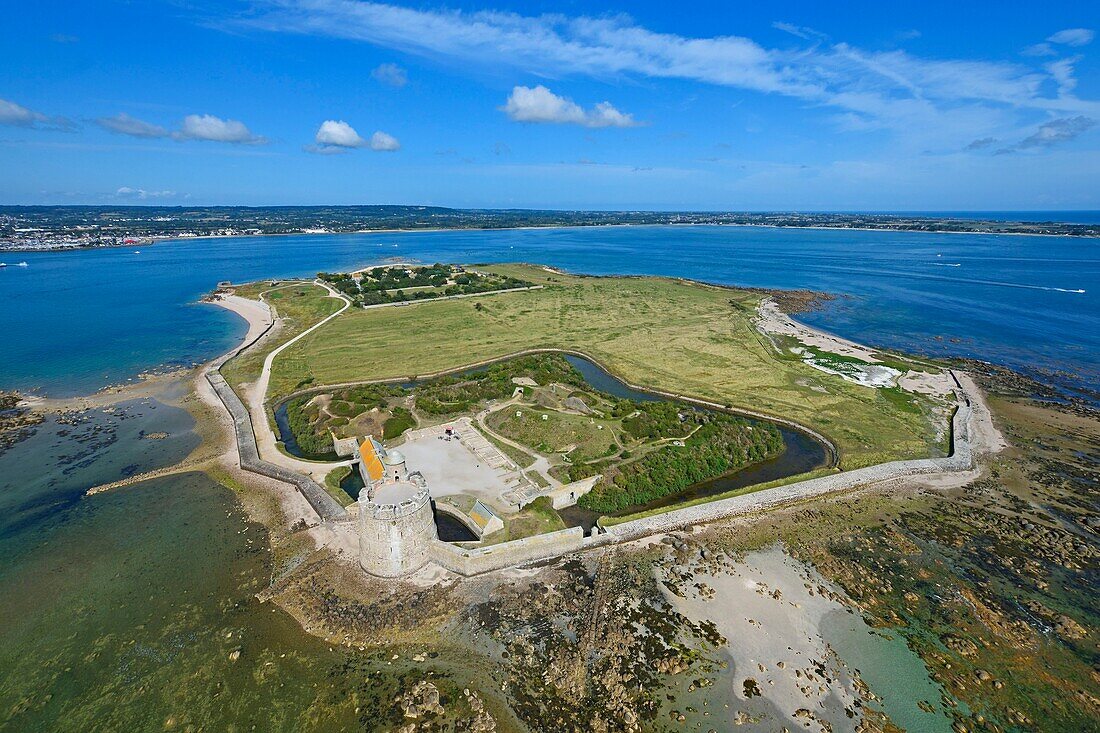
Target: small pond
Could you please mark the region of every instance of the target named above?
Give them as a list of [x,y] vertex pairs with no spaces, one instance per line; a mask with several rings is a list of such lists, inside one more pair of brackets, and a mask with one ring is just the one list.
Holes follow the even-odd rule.
[[365,484],[361,475],[355,467],[340,483],[340,487],[352,498],[357,500],[362,489],[364,488]]

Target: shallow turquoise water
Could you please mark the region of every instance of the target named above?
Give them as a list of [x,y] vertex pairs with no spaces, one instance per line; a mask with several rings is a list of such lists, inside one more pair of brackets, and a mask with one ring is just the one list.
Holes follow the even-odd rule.
[[[885,712],[893,723],[909,733],[951,733],[951,716],[941,700],[944,689],[929,677],[928,671],[920,657],[908,647],[903,636],[897,631],[871,631],[859,615],[837,610],[824,617],[819,628],[820,634],[830,642],[847,665],[856,670],[878,697],[875,707]],[[934,712],[924,711],[917,705],[922,702],[930,705]]]
[[391,258],[459,262],[529,261],[595,274],[661,274],[750,286],[815,289],[851,295],[821,312],[805,315],[805,321],[869,343],[927,353],[972,356],[1019,368],[1061,373],[1050,378],[1077,387],[1096,388],[1100,381],[1100,252],[1097,240],[1077,238],[782,229],[748,227],[668,226],[494,231],[453,231],[185,240],[142,248],[25,254],[29,267],[0,269],[0,289],[9,305],[0,314],[7,347],[0,354],[0,387],[39,388],[54,394],[86,393],[159,365],[202,361],[224,351],[244,334],[244,323],[226,311],[194,303],[220,280],[246,281],[264,277],[309,276],[320,270],[347,269]]

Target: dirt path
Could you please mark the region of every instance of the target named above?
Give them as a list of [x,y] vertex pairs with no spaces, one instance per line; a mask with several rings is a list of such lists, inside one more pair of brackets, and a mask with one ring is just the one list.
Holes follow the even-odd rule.
[[[322,483],[325,475],[339,465],[347,465],[349,461],[327,463],[306,461],[289,456],[278,449],[276,435],[271,424],[266,402],[272,366],[276,358],[286,349],[301,339],[345,312],[352,305],[352,301],[320,280],[314,283],[325,288],[331,297],[340,299],[344,305],[337,311],[272,350],[265,359],[259,377],[252,384],[242,387],[241,396],[251,418],[261,459],[309,476]],[[238,301],[257,305],[266,310],[270,319],[271,308],[264,303],[231,296]],[[247,307],[230,308],[250,321],[250,332],[253,325]]]
[[479,428],[492,438],[519,450],[535,459],[533,464],[521,471],[534,471],[547,481],[553,489],[560,488],[563,484],[551,476],[549,472],[551,465],[548,459],[530,450],[525,446],[503,436],[489,428],[485,421],[489,415],[512,406],[519,402],[519,397],[514,397],[492,409],[486,409],[477,414],[475,419]]

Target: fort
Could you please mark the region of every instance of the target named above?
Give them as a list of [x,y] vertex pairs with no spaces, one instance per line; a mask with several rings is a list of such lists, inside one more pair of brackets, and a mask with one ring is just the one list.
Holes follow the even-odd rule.
[[[389,448],[371,435],[353,443],[351,457],[364,485],[349,512],[358,525],[360,566],[367,572],[378,577],[399,577],[411,575],[432,561],[466,575],[471,573],[462,559],[470,552],[441,539],[437,524],[440,514],[456,519],[479,541],[504,529],[505,524],[493,507],[511,502],[510,509],[520,509],[541,494],[523,480],[514,463],[476,433],[467,420],[413,432],[402,445],[421,461],[425,471],[409,469],[405,452],[397,448]],[[492,553],[501,558],[511,557],[516,541],[499,544]],[[336,440],[336,449],[346,455],[350,450],[348,440]],[[469,502],[452,502],[457,497],[473,498],[467,509],[458,505]],[[568,534],[583,536],[580,530]],[[546,545],[546,539],[532,544]],[[516,493],[521,487],[526,493]]]
[[[891,452],[880,451],[848,467],[842,463],[884,439],[880,430],[858,445],[848,439],[838,447],[802,422],[670,390],[666,384],[643,387],[618,379],[628,395],[614,393],[611,373],[581,349],[537,348],[455,368],[447,377],[387,378],[295,390],[281,387],[283,399],[302,399],[322,425],[345,426],[331,438],[339,461],[305,461],[274,445],[265,396],[273,361],[280,353],[345,312],[352,303],[320,279],[314,283],[345,305],[268,353],[253,389],[242,388],[248,408],[220,372],[221,365],[263,338],[264,333],[211,365],[206,377],[232,417],[242,467],[294,485],[330,529],[358,545],[358,564],[369,575],[388,578],[408,577],[435,566],[465,577],[534,562],[858,488],[896,484],[911,478],[952,485],[973,477],[977,455],[998,449],[988,437],[995,432],[979,391],[967,375],[946,369],[905,373],[908,401],[899,408],[883,401],[884,412],[865,413],[878,421],[924,420],[923,413],[943,426],[943,441],[928,454],[929,443],[892,443]],[[616,486],[602,483],[600,473],[656,453],[689,462],[691,435],[707,426],[748,449],[766,446],[765,434],[777,427],[796,433],[831,458],[756,481],[754,486],[646,506],[636,493],[623,517],[589,510],[590,521],[558,513],[575,505],[598,506]],[[865,407],[846,396],[848,375],[814,376],[829,371],[801,360],[775,360],[776,368],[797,371],[801,395]],[[768,361],[790,345],[773,337],[777,330],[762,307],[751,331],[763,341],[745,341]],[[849,343],[822,342],[826,335],[799,330],[801,342],[847,355],[850,365],[874,364],[874,356]],[[360,490],[334,489],[325,478],[337,466],[349,466],[362,482]],[[562,353],[581,358],[601,375],[572,371]],[[769,422],[767,430],[719,417],[725,413]],[[399,431],[381,430],[387,420],[416,413]],[[710,290],[676,284],[668,287],[710,298]],[[678,403],[675,409],[650,409],[646,399]],[[359,431],[337,412],[369,419]],[[378,390],[350,394],[359,385],[377,385]],[[827,392],[813,382],[831,381]],[[516,368],[506,366],[502,360],[518,360]],[[416,308],[442,309],[439,303]]]
[[596,527],[587,537],[579,526],[486,547],[465,548],[437,539],[433,525],[424,524],[431,516],[426,493],[418,495],[423,503],[402,516],[381,520],[391,522],[392,531],[380,531],[361,517],[360,561],[366,571],[378,575],[408,575],[430,561],[459,575],[470,576],[621,542],[625,542],[741,515],[751,514],[816,497],[872,486],[886,486],[917,477],[932,481],[966,482],[976,475],[975,452],[991,448],[987,445],[972,446],[972,434],[988,432],[990,416],[983,402],[971,400],[973,384],[964,377],[958,389],[959,406],[952,419],[952,455],[945,457],[892,462],[846,472],[837,472],[732,497],[666,511]]
[[368,437],[358,445],[358,469],[364,481],[357,503],[359,517],[360,565],[370,574],[385,577],[396,577],[411,574],[427,563],[430,543],[438,538],[429,492],[423,474],[407,471],[403,454],[397,450],[388,450],[374,438]]

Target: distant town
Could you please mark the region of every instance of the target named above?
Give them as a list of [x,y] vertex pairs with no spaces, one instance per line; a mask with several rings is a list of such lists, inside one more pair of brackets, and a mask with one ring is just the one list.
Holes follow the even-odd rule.
[[392,230],[463,229],[499,229],[533,227],[656,225],[725,225],[1039,235],[1100,236],[1100,225],[1051,222],[1002,221],[905,214],[597,211],[459,209],[419,206],[213,207],[93,206],[0,206],[0,251],[53,250],[141,245],[174,238],[293,234],[343,233]]

